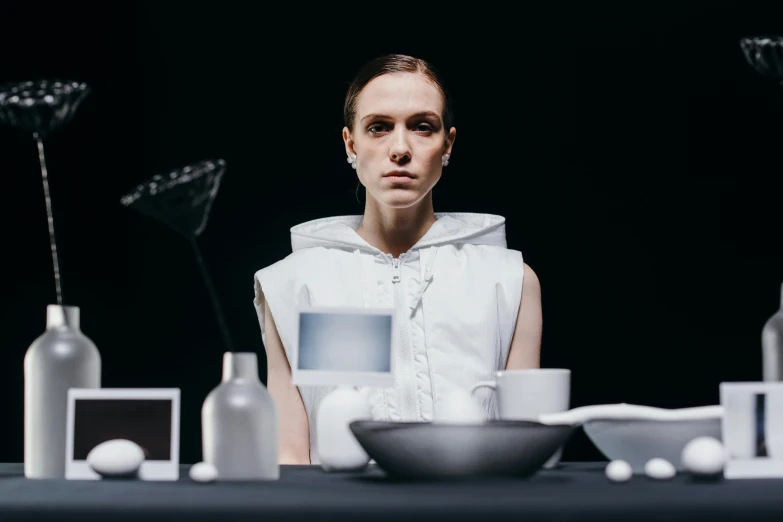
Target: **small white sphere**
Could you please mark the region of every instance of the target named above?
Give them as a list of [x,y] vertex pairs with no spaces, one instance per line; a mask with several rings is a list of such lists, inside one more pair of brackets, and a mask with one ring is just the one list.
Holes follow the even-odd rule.
[[145,458],[143,449],[133,441],[122,439],[113,439],[99,444],[90,451],[86,458],[89,467],[99,475],[106,478],[116,478],[123,477],[130,478],[136,476]]
[[624,482],[630,480],[633,474],[632,468],[628,462],[618,459],[610,462],[606,467],[605,472],[607,477],[614,482]]
[[684,468],[689,472],[695,475],[704,476],[712,476],[720,474],[723,471],[726,459],[725,449],[722,443],[713,437],[703,436],[692,440],[683,448],[681,459]]
[[646,463],[644,470],[646,475],[651,478],[659,480],[665,480],[674,477],[676,473],[676,469],[673,464],[666,460],[661,458],[653,458]]
[[471,393],[462,389],[454,389],[445,395],[436,405],[434,415],[434,421],[438,423],[473,424],[481,424],[484,420],[484,414],[476,398],[471,395]]
[[218,476],[218,471],[214,465],[204,462],[200,462],[190,467],[189,475],[192,480],[203,483],[215,481]]

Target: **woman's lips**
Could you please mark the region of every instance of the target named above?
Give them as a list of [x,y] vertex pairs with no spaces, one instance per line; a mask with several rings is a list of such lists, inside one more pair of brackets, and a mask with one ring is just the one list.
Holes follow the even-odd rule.
[[411,182],[415,179],[414,175],[406,171],[394,171],[384,174],[383,178],[392,182],[397,183],[404,183]]

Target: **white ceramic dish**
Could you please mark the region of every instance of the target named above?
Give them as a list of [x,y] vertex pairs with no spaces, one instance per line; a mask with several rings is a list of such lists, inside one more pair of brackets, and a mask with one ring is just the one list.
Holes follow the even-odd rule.
[[604,456],[610,461],[619,459],[627,461],[635,474],[643,474],[646,462],[653,458],[664,458],[673,465],[677,471],[685,470],[681,461],[682,451],[687,443],[697,437],[708,436],[721,440],[722,406],[712,406],[676,409],[668,409],[626,404],[585,406],[560,413],[541,415],[539,421],[545,424],[561,424],[582,425],[587,436]]

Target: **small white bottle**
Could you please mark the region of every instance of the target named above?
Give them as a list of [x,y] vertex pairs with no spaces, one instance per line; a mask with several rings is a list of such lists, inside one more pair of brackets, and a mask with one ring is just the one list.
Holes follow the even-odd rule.
[[202,442],[203,462],[214,466],[221,481],[242,480],[277,480],[280,476],[277,409],[273,398],[259,378],[256,353],[227,353],[223,357],[223,372],[222,381],[206,398],[202,407]]

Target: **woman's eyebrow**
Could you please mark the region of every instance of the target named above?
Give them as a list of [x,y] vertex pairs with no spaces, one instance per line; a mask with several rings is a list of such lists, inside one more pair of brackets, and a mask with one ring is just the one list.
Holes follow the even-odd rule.
[[[409,118],[424,117],[432,117],[441,120],[438,114],[434,112],[430,111],[421,111],[411,115]],[[360,120],[363,122],[367,120],[380,119],[392,119],[392,117],[388,115],[377,113],[373,113],[365,116]]]

